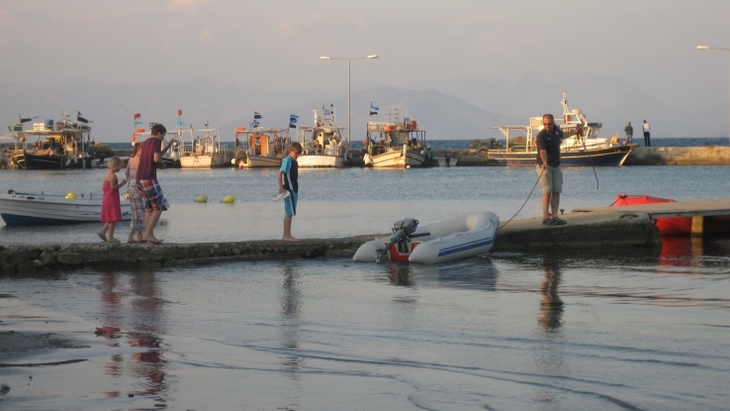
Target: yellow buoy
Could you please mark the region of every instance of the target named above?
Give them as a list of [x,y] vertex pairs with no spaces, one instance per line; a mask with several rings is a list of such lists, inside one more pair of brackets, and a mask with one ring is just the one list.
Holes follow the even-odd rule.
[[77,196],[74,192],[70,192],[64,197],[67,199],[76,199],[77,197]]
[[129,193],[125,193],[123,197],[125,198],[123,199],[129,200],[130,198],[130,197]]
[[223,198],[222,202],[227,204],[231,204],[235,202],[235,196],[231,195],[227,195]]
[[208,199],[208,197],[204,195],[198,195],[200,196],[196,197],[194,201],[198,203],[206,203]]

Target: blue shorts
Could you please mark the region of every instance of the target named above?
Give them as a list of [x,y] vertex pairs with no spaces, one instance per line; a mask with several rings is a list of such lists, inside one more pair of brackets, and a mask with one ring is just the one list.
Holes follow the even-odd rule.
[[167,201],[164,197],[159,183],[155,180],[138,180],[138,189],[141,197],[144,203],[144,207],[146,211],[165,211],[169,209],[169,205]]
[[290,195],[286,198],[284,200],[285,216],[292,217],[296,215],[296,209],[298,198],[298,193],[294,192],[290,192]]

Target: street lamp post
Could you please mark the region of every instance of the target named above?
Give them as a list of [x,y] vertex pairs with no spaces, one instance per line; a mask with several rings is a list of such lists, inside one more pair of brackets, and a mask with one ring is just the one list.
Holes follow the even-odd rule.
[[[730,56],[730,48],[710,47],[711,46],[702,45],[698,45],[697,48],[699,50],[715,50],[728,52],[728,56]],[[728,122],[729,126],[728,131],[728,136],[730,139],[730,78],[729,80],[729,111]],[[729,73],[730,71],[730,66],[729,68]]]
[[350,143],[351,131],[351,60],[368,59],[377,59],[378,55],[374,54],[366,56],[358,57],[340,57],[320,56],[320,60],[347,60],[348,64],[348,108],[347,106],[348,114],[348,122],[347,126],[348,134],[348,144]]

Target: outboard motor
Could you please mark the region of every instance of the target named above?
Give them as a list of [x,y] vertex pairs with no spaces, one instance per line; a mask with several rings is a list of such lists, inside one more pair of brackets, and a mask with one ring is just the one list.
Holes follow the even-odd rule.
[[392,229],[393,233],[394,233],[386,247],[378,251],[376,258],[376,262],[379,262],[389,251],[392,246],[397,243],[410,241],[410,236],[416,231],[419,221],[413,218],[407,218],[395,222]]

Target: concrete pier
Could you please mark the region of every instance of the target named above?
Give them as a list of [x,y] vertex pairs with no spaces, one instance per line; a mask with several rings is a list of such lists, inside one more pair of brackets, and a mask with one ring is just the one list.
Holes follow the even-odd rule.
[[[305,239],[298,242],[285,242],[278,240],[269,240],[238,242],[199,243],[128,244],[94,243],[72,244],[0,244],[0,275],[10,276],[47,273],[52,274],[60,270],[74,270],[88,268],[104,270],[119,270],[146,267],[167,267],[194,264],[209,264],[230,261],[327,258],[351,258],[360,245],[374,238],[388,236],[387,233],[342,238],[322,239]],[[494,251],[515,251],[546,250],[552,248],[584,250],[591,249],[658,247],[661,243],[660,236],[649,215],[617,212],[613,213],[573,213],[562,216],[569,224],[562,226],[543,226],[540,219],[526,219],[503,222],[497,236]]]
[[[60,270],[72,270],[88,268],[104,270],[118,270],[145,267],[168,267],[195,264],[209,264],[222,262],[284,259],[351,258],[360,245],[374,238],[388,236],[384,233],[343,238],[307,239],[296,242],[285,242],[278,240],[202,243],[125,244],[99,243],[67,244],[0,244],[0,275],[10,276],[43,273],[53,274]],[[692,217],[699,221],[698,226],[705,228],[710,223],[700,220],[723,217],[730,221],[730,200],[702,200],[697,201],[650,204],[578,210],[561,216],[568,224],[561,226],[543,226],[540,218],[502,221],[492,251],[539,252],[554,249],[589,252],[642,248],[651,249],[661,247],[661,237],[654,219],[664,217]]]

